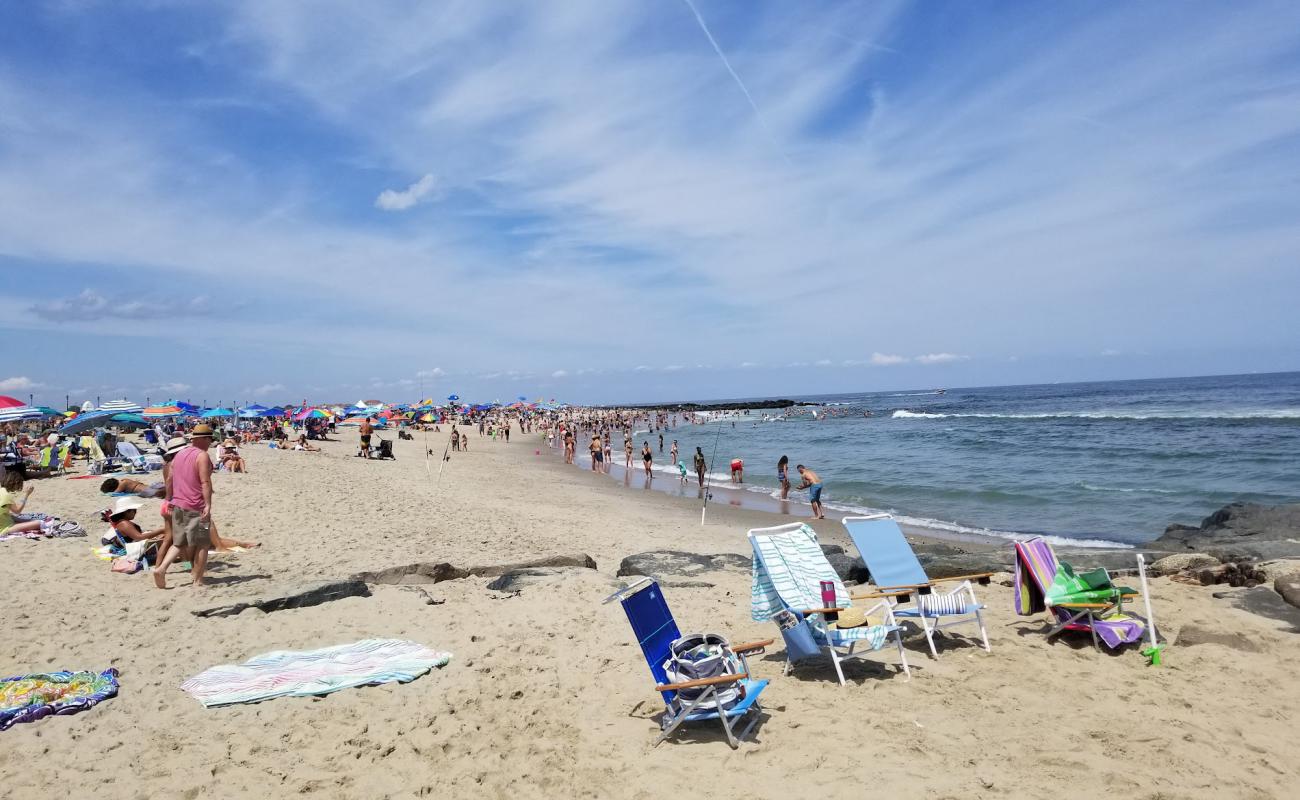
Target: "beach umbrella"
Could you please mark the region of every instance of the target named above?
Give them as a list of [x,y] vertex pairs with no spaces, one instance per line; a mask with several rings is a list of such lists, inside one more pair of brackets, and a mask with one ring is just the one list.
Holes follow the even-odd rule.
[[57,430],[60,435],[75,435],[94,428],[109,425],[112,417],[114,416],[112,412],[98,411],[88,411],[80,414],[71,420],[65,423]]
[[109,420],[113,425],[144,427],[148,427],[150,423],[143,416],[133,413],[118,413],[109,415]]
[[258,404],[254,404],[238,410],[238,416],[246,419],[257,418],[265,415],[267,408]]
[[0,407],[0,423],[35,419],[39,419],[45,416],[41,410],[31,407],[23,405],[16,406]]
[[312,408],[303,411],[293,417],[296,420],[302,420],[312,418],[328,418],[330,415],[325,411],[319,408]]
[[8,396],[0,395],[0,408],[4,408],[27,407],[27,404],[15,398]]
[[172,405],[159,405],[145,408],[140,414],[146,418],[170,418],[179,416],[183,413],[178,406]]
[[271,408],[261,413],[261,417],[282,417],[286,415],[286,412],[280,408]]
[[235,415],[232,410],[224,408],[215,408],[203,412],[197,416],[204,419],[226,417],[230,417]]
[[447,400],[454,403],[460,400],[458,395],[453,394],[448,396]]
[[140,413],[144,409],[140,405],[125,399],[121,399],[103,403],[99,410],[108,411],[116,413]]
[[47,407],[36,407],[36,409],[42,413],[42,415],[49,417],[62,416],[63,412],[53,408]]

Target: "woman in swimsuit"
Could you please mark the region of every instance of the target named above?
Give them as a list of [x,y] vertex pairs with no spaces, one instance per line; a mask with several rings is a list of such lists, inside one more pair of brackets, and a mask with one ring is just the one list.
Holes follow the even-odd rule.
[[781,499],[784,500],[788,499],[788,493],[790,489],[790,483],[788,477],[788,456],[784,455],[779,459],[777,466],[778,479],[781,489]]
[[594,433],[592,439],[592,441],[589,447],[592,459],[592,471],[603,471],[603,463],[604,459],[603,452],[603,447],[599,433]]
[[651,448],[650,447],[648,441],[643,442],[642,459],[647,477],[652,478],[652,464],[653,460]]

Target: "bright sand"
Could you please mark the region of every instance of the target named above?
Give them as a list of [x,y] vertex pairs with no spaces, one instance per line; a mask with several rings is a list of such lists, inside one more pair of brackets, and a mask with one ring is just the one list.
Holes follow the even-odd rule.
[[[624,488],[614,481],[561,464],[530,436],[495,444],[471,432],[469,453],[454,455],[437,489],[417,442],[395,441],[398,461],[368,463],[353,457],[355,432],[320,455],[245,447],[251,474],[216,476],[216,515],[223,535],[263,541],[259,551],[215,555],[211,587],[197,592],[175,571],[166,592],[153,589],[147,575],[115,575],[89,552],[99,536],[97,480],[37,481],[30,508],[81,520],[92,538],[0,543],[0,583],[7,598],[0,671],[7,675],[46,670],[119,668],[121,694],[87,712],[20,725],[0,735],[0,798],[321,797],[663,797],[670,796],[841,797],[857,794],[920,797],[1124,796],[1129,797],[1293,797],[1300,780],[1300,693],[1294,679],[1300,640],[1271,620],[1229,607],[1204,590],[1157,579],[1151,585],[1158,620],[1171,642],[1189,625],[1240,637],[1253,652],[1212,644],[1168,647],[1165,667],[1151,668],[1137,652],[1097,653],[1086,636],[1044,642],[1042,618],[1017,618],[1006,586],[981,587],[993,652],[954,644],[928,659],[922,638],[909,641],[910,682],[897,673],[897,652],[886,649],[847,666],[851,685],[839,687],[828,664],[783,677],[781,641],[751,666],[771,683],[761,700],[767,712],[751,740],[732,752],[714,722],[698,726],[653,749],[661,703],[619,604],[601,605],[623,556],[658,548],[747,554],[745,529],[786,519],[716,506],[701,529],[698,502]],[[409,684],[347,690],[327,696],[205,710],[177,686],[207,667],[278,649],[310,649],[372,637],[408,638],[455,654],[450,664]],[[406,588],[374,585],[372,594],[304,609],[200,619],[189,612],[317,580],[421,561],[490,565],[576,551],[594,556],[599,570],[572,570],[512,597],[485,589],[490,578],[469,578],[422,587],[439,605]],[[718,630],[739,641],[776,636],[776,626],[749,619],[747,571],[706,575],[716,587],[665,589],[682,630]],[[833,521],[817,524],[824,541],[841,541]],[[153,501],[140,514],[146,525],[159,518]],[[430,445],[441,453],[444,436],[430,434]]]

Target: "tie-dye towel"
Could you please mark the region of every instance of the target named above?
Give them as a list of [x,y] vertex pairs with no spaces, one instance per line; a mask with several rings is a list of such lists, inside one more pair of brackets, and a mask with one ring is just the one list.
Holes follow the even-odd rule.
[[447,664],[453,654],[432,650],[418,643],[404,640],[372,639],[310,651],[277,651],[257,656],[239,665],[222,665],[208,669],[184,682],[181,687],[207,707],[260,701],[286,696],[317,696],[348,688],[392,682],[409,682],[432,669]]
[[0,679],[0,732],[21,722],[30,722],[47,716],[72,714],[89,708],[104,700],[116,695],[118,691],[117,670],[110,668],[99,673],[86,671],[78,672],[63,671],[59,672],[24,675]]

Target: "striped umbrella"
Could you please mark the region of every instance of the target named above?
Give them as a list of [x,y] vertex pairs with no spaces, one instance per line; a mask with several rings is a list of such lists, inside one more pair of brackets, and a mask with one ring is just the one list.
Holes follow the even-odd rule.
[[99,410],[117,413],[140,413],[144,409],[139,404],[123,399],[106,402],[101,405]]
[[172,405],[163,405],[159,406],[152,406],[144,409],[140,414],[146,418],[168,418],[180,416],[182,412],[178,406]]
[[44,415],[41,410],[24,405],[0,408],[0,423],[34,419],[41,419]]

